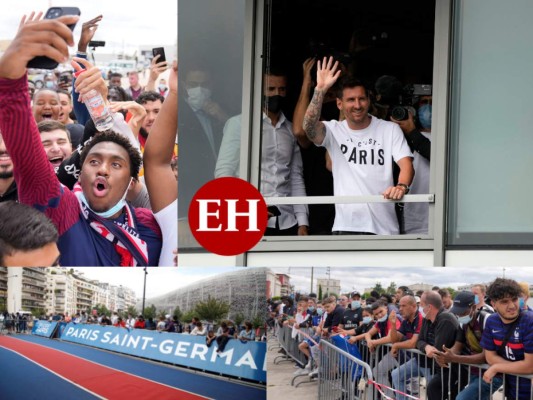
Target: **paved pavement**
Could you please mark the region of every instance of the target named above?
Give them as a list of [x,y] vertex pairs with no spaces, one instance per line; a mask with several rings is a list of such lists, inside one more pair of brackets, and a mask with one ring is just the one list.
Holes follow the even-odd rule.
[[267,355],[267,399],[272,400],[277,400],[281,399],[288,400],[318,400],[318,384],[316,380],[312,382],[307,376],[301,376],[295,379],[294,386],[300,382],[306,382],[296,387],[292,386],[291,382],[294,377],[294,373],[296,370],[294,362],[284,361],[280,362],[282,354],[278,353],[280,348],[276,347],[277,339],[273,337],[269,337]]

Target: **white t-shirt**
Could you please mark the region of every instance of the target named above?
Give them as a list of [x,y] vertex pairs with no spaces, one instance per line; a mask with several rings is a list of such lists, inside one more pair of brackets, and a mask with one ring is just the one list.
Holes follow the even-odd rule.
[[173,251],[178,247],[177,230],[177,199],[163,209],[156,213],[154,213],[154,216],[161,229],[163,241],[158,266],[174,266],[174,256]]
[[[397,124],[371,117],[371,123],[367,128],[359,130],[350,129],[346,120],[342,121],[322,121],[326,127],[326,135],[322,144],[328,151],[332,160],[334,184],[334,196],[380,195],[389,187],[393,185],[393,160],[397,162],[404,157],[414,157],[400,128]],[[369,232],[381,235],[399,234],[399,228],[393,202],[389,203],[345,204],[337,204],[335,220],[332,231],[342,231]]]
[[[405,234],[427,234],[428,230],[428,225],[429,203],[405,203],[404,212],[404,218]],[[414,154],[413,166],[415,171],[415,175],[411,187],[410,194],[429,194],[430,168],[430,161],[423,157],[422,155],[415,151]],[[431,140],[431,134],[426,132],[421,132],[422,135]]]

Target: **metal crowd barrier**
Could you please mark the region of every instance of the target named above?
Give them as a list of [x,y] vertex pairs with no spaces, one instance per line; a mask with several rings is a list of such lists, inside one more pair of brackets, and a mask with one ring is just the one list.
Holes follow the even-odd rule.
[[373,379],[372,371],[369,365],[355,356],[334,345],[328,340],[323,339],[320,343],[321,348],[319,360],[319,384],[318,388],[320,400],[369,400],[374,399],[373,394],[368,382]]
[[[452,363],[446,368],[442,368],[435,362],[417,349],[400,350],[396,357],[392,357],[390,344],[377,346],[370,363],[376,383],[381,385],[382,394],[392,399],[401,400],[423,399],[436,400],[485,400],[489,399],[500,400],[533,400],[533,375],[520,375],[508,374],[498,375],[487,385],[483,380],[483,373],[489,368],[489,364],[466,364]],[[514,396],[505,396],[508,391],[510,382],[519,383],[520,379],[530,387],[530,393],[517,391]],[[377,387],[374,387],[373,398],[378,399]]]
[[299,350],[298,346],[301,340],[301,336],[296,336],[296,338],[292,338],[292,328],[288,326],[283,326],[279,328],[277,336],[280,346],[284,350],[284,354],[276,357],[273,362],[277,365],[282,362],[295,362],[303,366],[308,362],[304,354]]

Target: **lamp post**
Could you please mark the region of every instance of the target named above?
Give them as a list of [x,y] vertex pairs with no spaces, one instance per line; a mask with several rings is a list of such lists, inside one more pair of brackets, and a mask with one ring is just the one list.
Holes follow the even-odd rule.
[[144,317],[145,304],[145,300],[146,282],[146,277],[148,273],[147,268],[148,267],[144,267],[144,282],[143,295],[142,310],[142,314]]

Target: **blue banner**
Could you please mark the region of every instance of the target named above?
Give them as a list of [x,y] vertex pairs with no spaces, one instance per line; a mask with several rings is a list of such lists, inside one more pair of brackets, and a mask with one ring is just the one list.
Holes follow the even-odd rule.
[[33,326],[32,330],[32,334],[40,336],[42,336],[50,338],[52,337],[55,331],[58,324],[57,322],[51,322],[40,320],[35,320]]
[[122,353],[223,374],[252,380],[260,382],[266,382],[266,342],[242,342],[236,339],[229,340],[223,352],[217,354],[217,344],[214,340],[211,346],[207,347],[205,337],[138,329],[116,328],[118,327],[69,323],[63,331],[60,338],[64,340]]

